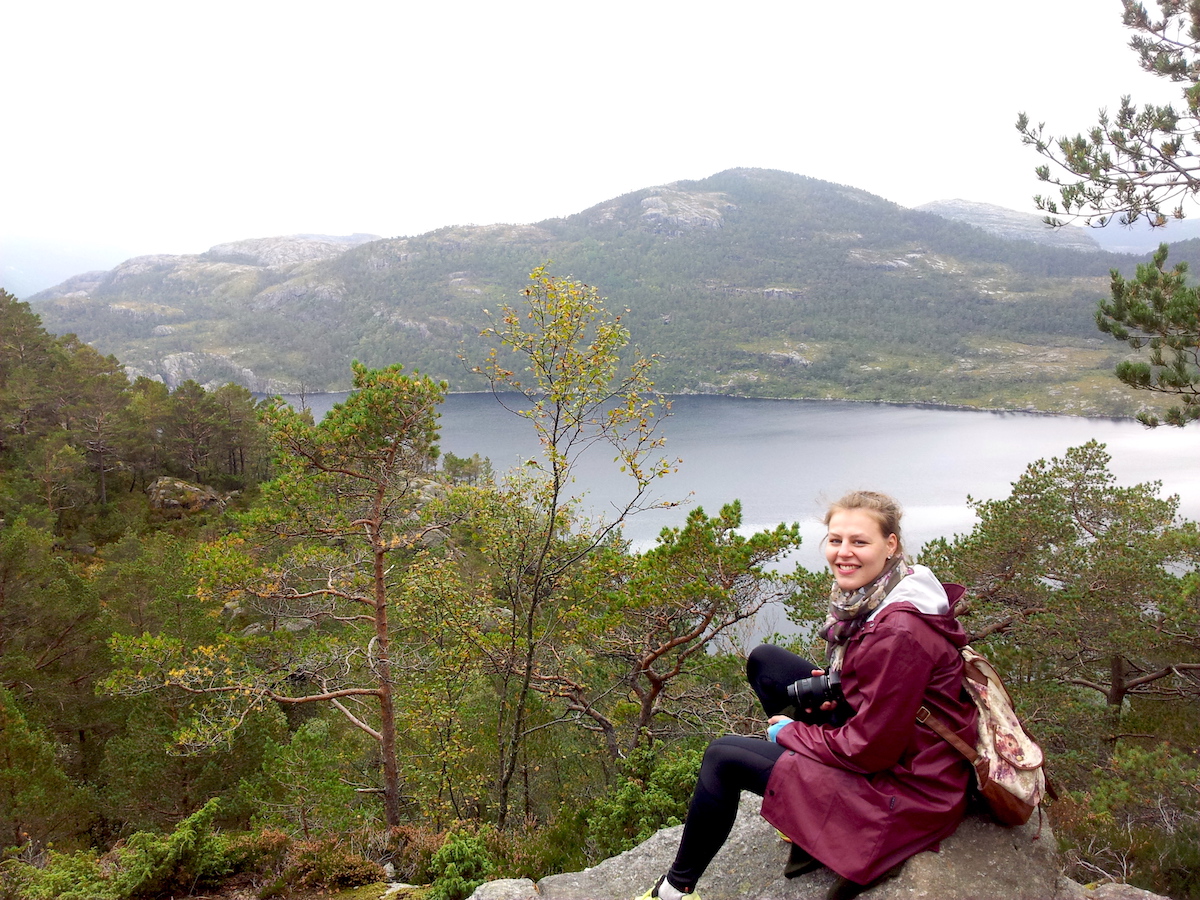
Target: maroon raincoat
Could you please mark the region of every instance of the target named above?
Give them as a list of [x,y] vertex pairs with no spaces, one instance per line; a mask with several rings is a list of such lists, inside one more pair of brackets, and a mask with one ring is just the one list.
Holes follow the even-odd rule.
[[[932,848],[955,831],[963,817],[970,770],[962,755],[931,729],[915,721],[922,703],[951,726],[969,745],[975,745],[977,710],[963,689],[963,664],[958,650],[968,639],[954,615],[925,615],[908,602],[896,602],[881,609],[847,644],[842,671],[842,690],[857,714],[839,728],[791,722],[778,733],[777,742],[788,750],[774,765],[762,803],[762,816],[804,850],[839,874],[864,885],[917,852]],[[952,607],[964,591],[960,586],[946,585]]]

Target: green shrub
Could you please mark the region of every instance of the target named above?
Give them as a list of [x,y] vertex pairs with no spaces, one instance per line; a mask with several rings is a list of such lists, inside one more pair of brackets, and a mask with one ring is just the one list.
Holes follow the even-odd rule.
[[42,866],[12,860],[6,863],[4,879],[6,895],[24,900],[151,900],[160,896],[183,895],[217,883],[231,868],[225,838],[212,830],[212,820],[218,810],[218,802],[214,799],[178,825],[170,835],[159,835],[140,831],[102,857],[86,852],[63,854],[50,852]]
[[[180,846],[180,828],[171,838],[154,840],[151,835],[137,835],[116,851],[120,864],[119,884],[114,884],[113,900],[136,900],[143,897],[190,892],[192,883],[199,887],[210,883],[217,877],[235,873],[248,876],[260,886],[259,898],[285,897],[293,888],[317,890],[337,890],[381,882],[384,878],[382,867],[350,849],[338,838],[310,841],[297,841],[283,831],[267,830],[221,841],[224,852],[206,869],[196,862],[206,854],[193,854],[193,862],[185,864],[184,855],[176,853],[177,863],[174,868],[152,865],[162,854],[162,848],[172,840]],[[156,871],[174,872],[173,879],[150,877]],[[42,896],[30,896],[28,900],[42,900]],[[140,848],[150,844],[149,854]],[[136,857],[131,845],[139,848]]]
[[451,832],[445,842],[432,859],[431,866],[434,877],[427,900],[464,900],[494,872],[494,865],[488,853],[484,839],[477,835],[467,835]]
[[124,900],[103,870],[95,854],[83,851],[72,853],[59,853],[51,851],[41,867],[14,859],[6,860],[0,875],[4,900]]
[[643,749],[631,755],[625,762],[624,773],[613,788],[602,798],[594,803],[587,817],[588,852],[592,859],[602,859],[632,848],[665,827],[679,824],[685,817],[703,754],[698,750],[679,750],[660,753],[653,749]]
[[197,889],[218,883],[231,869],[226,838],[213,830],[212,821],[219,811],[219,801],[215,798],[181,822],[168,837],[139,831],[108,855],[115,859],[117,872],[112,880],[118,896],[135,900],[179,893],[191,893]]

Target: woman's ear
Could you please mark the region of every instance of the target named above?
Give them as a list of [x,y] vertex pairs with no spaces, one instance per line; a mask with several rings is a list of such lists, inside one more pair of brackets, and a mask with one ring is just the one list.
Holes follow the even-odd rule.
[[899,545],[899,539],[895,533],[891,533],[886,540],[886,544],[888,549],[888,557],[889,559],[893,557],[898,549]]

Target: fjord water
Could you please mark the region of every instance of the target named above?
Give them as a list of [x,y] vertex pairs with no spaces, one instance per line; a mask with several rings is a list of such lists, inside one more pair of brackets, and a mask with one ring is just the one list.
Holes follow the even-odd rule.
[[[821,566],[819,519],[828,503],[851,489],[866,488],[892,493],[904,504],[906,541],[913,551],[930,538],[967,532],[975,522],[966,500],[1006,497],[1013,483],[1034,460],[1063,455],[1067,449],[1094,439],[1105,444],[1118,485],[1161,480],[1163,495],[1179,494],[1181,516],[1200,520],[1200,426],[1149,430],[1134,421],[832,401],[762,400],[707,396],[674,397],[671,413],[661,425],[667,441],[661,454],[682,460],[677,472],[655,483],[652,496],[683,505],[640,513],[628,519],[623,532],[638,548],[649,547],[662,527],[682,524],[689,510],[698,504],[713,516],[725,502],[740,499],[746,529],[769,527],[782,522],[801,522],[804,544],[796,559],[812,568]],[[442,407],[440,448],[461,457],[488,456],[498,476],[540,452],[531,423],[503,408],[492,394],[452,394]],[[583,456],[574,493],[585,493],[584,505],[598,515],[613,515],[614,505],[628,499],[631,480],[620,473],[607,444],[596,444]],[[315,414],[322,415],[345,394],[308,397]]]

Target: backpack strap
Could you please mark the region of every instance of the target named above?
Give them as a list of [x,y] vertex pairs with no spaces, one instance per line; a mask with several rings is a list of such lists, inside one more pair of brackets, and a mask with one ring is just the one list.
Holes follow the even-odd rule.
[[918,723],[927,725],[963,755],[974,769],[980,786],[986,785],[990,779],[990,766],[988,760],[979,754],[976,749],[968,744],[944,722],[935,715],[925,706],[921,706],[917,713],[916,719]]

